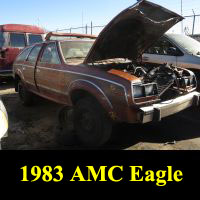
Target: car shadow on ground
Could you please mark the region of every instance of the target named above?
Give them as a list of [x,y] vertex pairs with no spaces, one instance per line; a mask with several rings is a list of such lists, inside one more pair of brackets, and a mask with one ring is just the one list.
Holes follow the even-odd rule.
[[[150,144],[158,144],[162,146],[169,144],[176,144],[177,142],[194,139],[196,138],[200,138],[200,132],[199,128],[200,116],[196,109],[191,108],[178,114],[164,119],[160,122],[156,123],[142,124],[137,124],[133,125],[124,123],[118,124],[114,126],[111,138],[109,142],[103,146],[98,148],[94,148],[88,147],[82,148],[79,146],[67,146],[63,149],[81,149],[114,150],[125,150],[123,149],[139,150],[143,149],[148,150],[156,149]],[[142,148],[140,146],[136,146],[140,143],[151,143],[147,146]],[[184,150],[184,147],[180,148]],[[200,150],[200,143],[199,146]]]
[[[152,123],[141,125],[120,124],[115,127],[113,131],[112,137],[109,143],[104,147],[107,149],[127,149],[131,147],[140,143],[154,143],[162,145],[179,142],[185,140],[189,140],[197,138],[200,138],[200,134],[199,125],[200,119],[196,118],[191,114],[197,114],[196,111],[189,110],[167,118],[158,123]],[[150,146],[147,148],[152,148]],[[137,146],[135,149],[137,150]],[[200,143],[199,148],[200,150]]]

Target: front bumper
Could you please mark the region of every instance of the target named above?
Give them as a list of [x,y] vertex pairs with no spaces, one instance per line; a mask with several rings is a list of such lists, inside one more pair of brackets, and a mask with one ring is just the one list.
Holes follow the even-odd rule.
[[141,123],[146,123],[156,121],[161,121],[162,118],[172,115],[192,106],[199,106],[200,102],[200,93],[196,92],[191,92],[191,93],[181,96],[177,98],[149,106],[145,107],[141,107],[139,113],[138,111],[137,120]]

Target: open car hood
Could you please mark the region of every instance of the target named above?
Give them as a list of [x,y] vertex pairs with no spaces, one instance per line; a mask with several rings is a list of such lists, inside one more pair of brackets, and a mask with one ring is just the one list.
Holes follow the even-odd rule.
[[183,20],[183,17],[167,9],[153,3],[149,2],[145,0],[141,0],[134,5],[128,8],[123,11],[112,20],[103,30],[98,37],[85,60],[85,63],[91,63],[102,60],[117,58],[123,58],[127,59],[134,60],[141,56],[147,48],[148,48],[156,41],[167,31],[177,23]]

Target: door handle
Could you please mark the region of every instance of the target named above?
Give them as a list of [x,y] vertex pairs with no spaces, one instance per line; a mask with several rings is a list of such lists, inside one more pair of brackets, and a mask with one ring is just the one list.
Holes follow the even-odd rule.
[[40,71],[40,69],[37,69],[36,72],[39,73]]

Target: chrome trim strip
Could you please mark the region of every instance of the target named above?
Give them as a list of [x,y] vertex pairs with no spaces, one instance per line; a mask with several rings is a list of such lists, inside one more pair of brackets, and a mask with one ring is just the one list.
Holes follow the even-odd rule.
[[19,65],[23,67],[35,68],[35,66],[27,65],[23,64]]
[[0,70],[0,72],[12,72],[12,70]]
[[34,86],[36,85],[28,81],[25,82],[28,83],[30,85]]
[[50,88],[40,84],[37,84],[37,86],[42,88],[45,89],[49,90],[53,92],[67,96],[67,94],[63,92],[62,92],[59,90]]
[[86,82],[92,85],[98,89],[103,95],[106,99],[112,109],[113,109],[113,105],[112,104],[108,98],[105,94],[101,89],[100,87],[90,81],[82,79],[77,79],[79,80],[76,80],[70,83],[69,87],[68,88],[68,93],[69,95],[69,90],[72,84],[76,82],[81,81]]
[[[44,89],[45,89],[55,92],[59,94],[66,95],[67,97],[67,94],[56,89],[53,89],[40,84],[37,84],[38,86]],[[27,83],[33,86],[34,86],[36,85],[28,81],[26,81]]]
[[24,64],[14,64],[14,66],[19,67],[25,67],[34,68],[36,67]]

